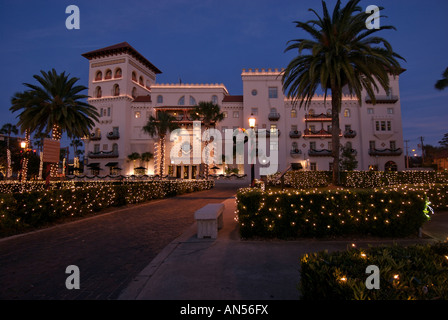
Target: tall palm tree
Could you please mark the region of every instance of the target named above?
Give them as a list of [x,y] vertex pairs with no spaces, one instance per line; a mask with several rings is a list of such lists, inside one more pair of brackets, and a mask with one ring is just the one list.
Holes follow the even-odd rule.
[[[308,107],[319,85],[323,89],[326,99],[328,91],[331,91],[332,117],[333,182],[336,186],[339,182],[339,152],[340,148],[339,133],[339,114],[341,110],[343,88],[347,88],[352,96],[356,96],[361,105],[361,95],[363,88],[371,98],[373,103],[376,103],[375,92],[379,92],[379,85],[387,92],[389,91],[389,74],[396,75],[402,70],[396,58],[405,60],[393,51],[391,45],[384,39],[373,35],[381,30],[396,29],[392,26],[383,26],[379,29],[366,29],[366,21],[368,16],[358,4],[361,0],[349,0],[345,7],[341,8],[341,1],[338,0],[331,16],[324,1],[322,1],[323,14],[322,18],[314,9],[309,9],[318,18],[305,22],[295,21],[297,27],[306,32],[312,39],[298,39],[289,41],[285,51],[298,51],[298,56],[292,59],[283,73],[282,78],[283,89],[296,107],[300,101],[300,106]],[[303,54],[306,49],[309,54]]]
[[[201,120],[204,125],[204,129],[208,132],[211,127],[215,127],[216,124],[224,119],[224,113],[220,111],[220,106],[211,102],[202,102],[197,103],[199,104],[191,111],[191,116],[193,120]],[[208,160],[206,157],[204,166],[205,170],[205,176],[208,180],[209,172],[209,167]],[[208,136],[205,140],[205,148],[208,148],[209,141]],[[208,157],[208,151],[204,154]]]
[[442,73],[443,78],[437,81],[435,85],[435,88],[439,90],[442,90],[448,87],[448,68],[446,68],[443,74]]
[[24,83],[28,90],[16,93],[11,100],[12,105],[10,109],[13,112],[20,111],[18,124],[21,128],[29,130],[29,132],[46,133],[52,132],[52,138],[59,141],[63,133],[66,133],[69,138],[87,136],[97,120],[99,115],[95,107],[81,100],[88,98],[88,96],[80,93],[88,88],[81,85],[75,85],[79,78],[73,77],[71,78],[63,72],[59,74],[53,69],[47,72],[41,71],[41,75],[34,75],[33,77],[40,85]]
[[176,118],[168,113],[163,111],[158,111],[156,117],[150,116],[149,120],[145,126],[141,129],[146,133],[147,133],[152,137],[158,137],[159,141],[160,149],[160,157],[159,170],[160,176],[164,177],[165,157],[165,139],[169,131],[172,131],[179,128],[179,125],[175,122]]
[[7,166],[6,177],[9,178],[12,174],[11,161],[10,140],[11,134],[13,134],[17,135],[19,131],[15,124],[14,125],[10,123],[5,123],[0,130],[1,135],[2,134],[6,134],[7,136]]

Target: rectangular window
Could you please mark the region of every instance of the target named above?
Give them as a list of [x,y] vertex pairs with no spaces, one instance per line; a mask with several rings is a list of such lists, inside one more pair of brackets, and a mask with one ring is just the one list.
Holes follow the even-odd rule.
[[110,116],[111,114],[111,109],[109,106],[107,109],[107,116]]
[[368,108],[367,111],[368,114],[374,114],[374,109],[372,108]]
[[310,170],[313,171],[317,171],[317,164],[315,162],[311,162],[313,163],[310,163]]
[[386,131],[386,121],[381,121],[381,131]]
[[277,98],[278,98],[278,88],[276,87],[270,87],[268,88],[269,92],[269,97],[270,99]]
[[108,150],[108,144],[103,144],[103,150],[106,151]]
[[271,133],[275,133],[277,130],[277,125],[275,124],[271,124],[270,127],[270,131]]
[[310,142],[310,149],[312,150],[316,150],[316,142]]
[[345,125],[345,131],[350,131],[351,129],[351,125]]
[[239,118],[239,111],[233,111],[233,118]]
[[296,109],[292,109],[290,115],[291,113],[291,118],[297,118],[297,113]]
[[375,141],[369,141],[369,149],[373,150],[373,149],[377,148],[375,146]]
[[316,125],[310,125],[309,128],[310,131],[316,131],[315,126]]
[[297,129],[297,125],[291,125],[291,131],[297,131],[298,127]]
[[390,148],[391,150],[395,150],[396,148],[396,141],[390,141]]
[[328,125],[327,128],[327,132],[331,133],[332,131],[332,125]]
[[258,114],[258,108],[251,108],[251,114],[255,116],[259,115]]
[[387,131],[391,131],[391,121],[387,121]]
[[387,114],[394,114],[394,109],[392,108],[387,108]]
[[228,116],[228,112],[227,111],[223,111],[224,118],[227,118]]
[[100,150],[100,144],[95,144],[94,147],[94,153],[98,153]]
[[375,127],[376,131],[380,131],[380,121],[376,121],[376,123]]

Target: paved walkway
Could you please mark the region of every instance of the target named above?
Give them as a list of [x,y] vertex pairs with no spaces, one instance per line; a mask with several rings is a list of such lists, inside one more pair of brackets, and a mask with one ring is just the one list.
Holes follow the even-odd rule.
[[[211,202],[221,202],[234,195],[240,185],[228,183],[218,185],[213,189],[162,200],[157,200],[144,204],[121,209],[94,217],[10,238],[0,239],[0,299],[116,299],[120,293],[132,280],[142,270],[172,241],[194,223],[193,212],[205,204]],[[64,283],[69,275],[64,272],[69,265],[77,265],[80,270],[81,290],[67,290]]]
[[[219,231],[217,239],[198,239],[196,235],[197,227],[194,223],[185,233],[170,244],[138,275],[122,293],[119,298],[125,300],[286,300],[296,300],[300,298],[297,286],[300,279],[299,259],[303,254],[325,250],[332,251],[348,249],[354,242],[357,247],[397,243],[404,245],[435,242],[439,239],[426,237],[410,239],[382,240],[349,240],[329,241],[308,239],[295,241],[241,241],[239,236],[237,223],[234,219],[235,199],[223,201],[226,207],[224,214],[224,228]],[[444,212],[425,225],[425,231],[437,231],[437,236],[446,238],[448,234],[448,212]]]

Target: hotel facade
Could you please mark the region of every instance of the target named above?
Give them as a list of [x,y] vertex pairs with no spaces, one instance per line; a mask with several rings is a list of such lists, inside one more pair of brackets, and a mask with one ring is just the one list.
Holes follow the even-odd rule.
[[[243,69],[241,74],[243,95],[231,95],[224,84],[213,84],[157,83],[156,78],[161,71],[130,45],[124,42],[115,45],[83,54],[89,61],[89,103],[97,108],[100,117],[89,137],[85,138],[85,158],[89,174],[110,175],[158,174],[160,155],[157,137],[152,138],[142,130],[151,116],[156,117],[157,111],[166,111],[173,115],[180,127],[193,134],[193,120],[189,114],[200,101],[210,101],[219,105],[225,116],[224,120],[216,124],[218,131],[248,129],[251,115],[256,119],[255,131],[266,130],[268,149],[278,151],[278,171],[282,172],[292,164],[300,164],[303,170],[331,170],[333,159],[331,155],[331,97],[315,96],[307,109],[296,107],[283,95],[280,69]],[[399,75],[390,77],[391,91],[377,93],[377,102],[374,106],[371,100],[364,91],[361,102],[347,94],[343,96],[340,118],[341,144],[349,148],[358,162],[357,170],[405,170],[399,85]],[[169,176],[188,179],[197,178],[203,174],[203,166],[192,161],[176,165],[170,157],[171,149],[176,143],[167,136],[164,169]],[[223,174],[227,168],[233,168],[236,173],[250,175],[251,165],[234,159],[234,163],[214,164],[210,173]],[[151,152],[155,157],[149,161],[129,160],[128,155],[135,153]],[[192,150],[191,145],[182,146],[183,157],[197,157],[202,150]],[[272,144],[269,139],[271,133],[277,133],[279,142]],[[258,161],[255,165],[255,178],[259,177],[259,167],[263,165]],[[191,141],[201,138],[191,136]]]

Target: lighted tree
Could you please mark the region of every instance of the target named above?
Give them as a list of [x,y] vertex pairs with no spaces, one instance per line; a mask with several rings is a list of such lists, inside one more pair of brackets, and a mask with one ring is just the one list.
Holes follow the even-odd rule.
[[148,123],[141,129],[146,133],[147,133],[152,137],[158,137],[159,141],[160,149],[160,155],[159,172],[162,177],[164,176],[165,158],[165,140],[168,133],[169,132],[179,128],[178,124],[175,122],[176,118],[168,113],[161,111],[157,111],[157,117],[150,116]]
[[[66,133],[69,138],[88,136],[95,123],[98,119],[99,115],[95,107],[83,101],[89,96],[80,93],[88,88],[81,85],[76,85],[79,79],[75,77],[71,78],[63,72],[59,74],[53,69],[47,72],[41,71],[41,75],[34,75],[33,77],[38,83],[38,85],[23,83],[28,90],[16,93],[11,100],[12,105],[10,109],[13,112],[20,112],[18,116],[19,119],[18,124],[21,128],[30,130],[28,132],[47,133],[52,133],[52,139],[60,141],[62,134]],[[56,173],[53,165],[52,176]]]
[[6,123],[8,124],[4,124],[0,130],[0,133],[3,134],[7,135],[7,150],[6,148],[7,156],[7,162],[6,177],[8,178],[12,175],[11,159],[10,140],[11,134],[13,134],[17,135],[19,131],[17,127],[10,123]]
[[[292,100],[294,107],[308,107],[319,85],[323,90],[326,98],[329,91],[331,92],[332,118],[333,176],[332,181],[335,185],[339,184],[340,157],[339,153],[340,139],[339,134],[340,130],[339,115],[342,103],[342,91],[345,87],[352,96],[356,96],[361,105],[362,90],[366,90],[373,103],[376,103],[375,92],[379,92],[379,85],[387,92],[389,91],[389,75],[398,73],[402,70],[396,58],[405,60],[393,51],[391,45],[385,39],[375,36],[378,31],[396,29],[392,26],[381,25],[380,29],[366,29],[366,21],[369,16],[359,5],[360,0],[350,0],[342,9],[340,0],[335,5],[332,16],[328,11],[326,3],[322,1],[323,13],[321,17],[314,9],[309,9],[317,18],[306,22],[295,21],[297,27],[309,35],[311,39],[299,39],[291,40],[285,51],[294,51],[299,54],[292,59],[283,73],[282,77],[283,89],[287,97]],[[308,50],[308,54],[303,53]]]
[[[224,119],[224,113],[221,112],[219,105],[215,104],[212,102],[199,102],[197,106],[192,110],[191,114],[192,120],[201,120],[204,125],[204,129],[208,132],[211,127],[215,127],[216,124]],[[209,172],[209,161],[206,157],[204,165],[205,171],[205,176],[208,180]],[[209,140],[206,136],[205,143],[205,148],[208,148]],[[204,154],[208,157],[209,151]]]

